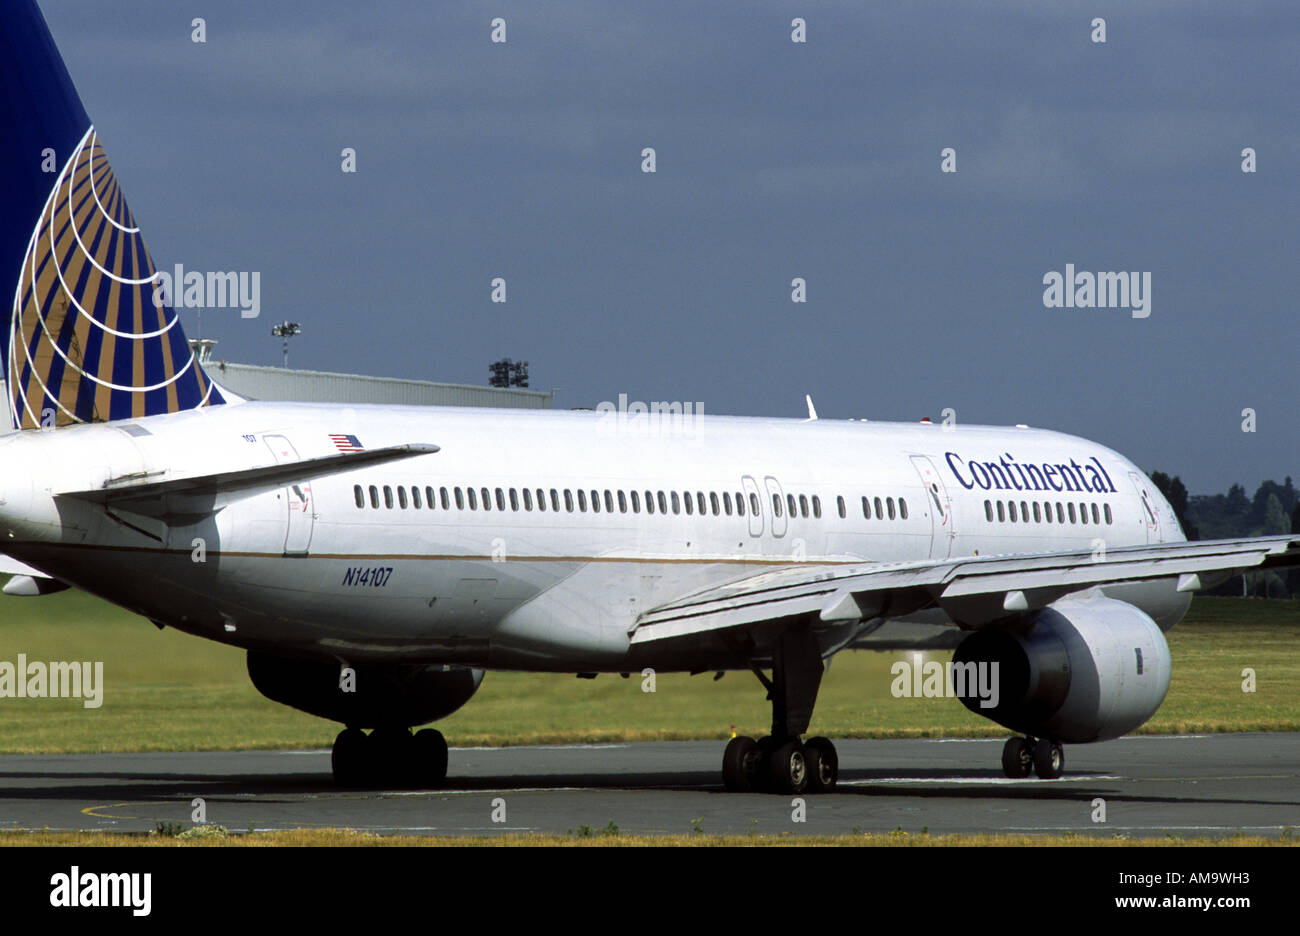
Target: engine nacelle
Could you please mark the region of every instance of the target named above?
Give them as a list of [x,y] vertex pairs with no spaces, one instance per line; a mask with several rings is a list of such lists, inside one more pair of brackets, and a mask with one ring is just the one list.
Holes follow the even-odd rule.
[[281,657],[249,650],[246,663],[253,685],[267,698],[314,715],[359,728],[386,726],[412,727],[440,719],[454,713],[475,694],[483,678],[484,670],[450,666],[411,664],[360,664],[353,666],[352,691],[343,691],[340,684],[341,664]]
[[973,712],[1029,736],[1074,744],[1118,738],[1146,722],[1162,704],[1170,682],[1171,656],[1163,634],[1153,619],[1134,605],[1097,595],[1067,598],[1029,616],[1029,626],[1020,632],[989,628],[966,637],[954,653],[953,664],[998,662],[998,705],[981,709],[979,698],[971,693],[961,700]]

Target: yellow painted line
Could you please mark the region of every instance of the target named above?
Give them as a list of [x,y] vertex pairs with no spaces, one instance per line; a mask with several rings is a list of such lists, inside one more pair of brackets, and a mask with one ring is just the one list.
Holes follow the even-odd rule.
[[96,810],[152,805],[178,805],[181,801],[146,801],[144,802],[131,802],[111,804],[106,804],[83,808],[81,812],[86,815],[98,818],[121,819],[140,819],[146,817],[134,816],[104,815]]

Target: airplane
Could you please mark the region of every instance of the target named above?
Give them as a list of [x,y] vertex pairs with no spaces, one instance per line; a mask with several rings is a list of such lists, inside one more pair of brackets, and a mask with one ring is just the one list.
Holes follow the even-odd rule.
[[490,669],[567,674],[752,671],[772,703],[770,734],[730,739],[722,755],[726,790],[824,793],[835,789],[840,771],[833,741],[807,735],[827,661],[843,649],[954,650],[954,668],[998,664],[998,703],[966,690],[962,704],[1010,730],[1001,765],[1008,777],[1061,777],[1065,745],[1118,738],[1149,720],[1168,692],[1171,660],[1164,633],[1183,617],[1193,592],[1245,571],[1300,565],[1300,535],[1187,542],[1170,505],[1135,463],[1098,442],[1039,428],[819,419],[787,419],[597,411],[526,411],[245,401],[210,379],[186,339],[176,311],[156,296],[157,269],[35,0],[8,0],[0,14],[0,107],[3,111],[0,289],[13,297],[0,336],[12,433],[0,438],[0,540],[18,575],[7,591],[35,595],[74,586],[168,627],[244,649],[251,682],[268,698],[341,724],[330,763],[341,786],[444,785],[449,763],[445,737],[429,725],[467,704]]

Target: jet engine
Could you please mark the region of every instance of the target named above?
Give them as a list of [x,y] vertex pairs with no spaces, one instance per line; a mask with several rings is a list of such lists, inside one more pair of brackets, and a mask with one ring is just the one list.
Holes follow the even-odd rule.
[[248,651],[247,666],[253,685],[267,698],[314,715],[342,723],[351,728],[412,727],[447,717],[466,703],[477,690],[484,676],[483,670],[449,666],[413,664],[359,664],[351,667],[351,674],[343,674],[341,664],[283,657]]
[[1144,724],[1162,704],[1170,682],[1171,656],[1162,632],[1150,616],[1129,603],[1094,594],[1063,599],[1027,616],[1023,629],[990,628],[973,633],[958,646],[953,659],[954,668],[972,663],[989,667],[983,672],[996,678],[996,705],[981,708],[981,697],[970,693],[961,696],[963,703],[973,712],[1028,736],[1073,744],[1114,739]]

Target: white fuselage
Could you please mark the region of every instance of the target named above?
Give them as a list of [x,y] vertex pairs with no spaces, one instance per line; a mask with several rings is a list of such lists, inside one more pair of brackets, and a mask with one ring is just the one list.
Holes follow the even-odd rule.
[[[1121,547],[1184,538],[1166,502],[1134,464],[1108,448],[1076,437],[1037,429],[841,421],[248,402],[123,422],[17,433],[0,441],[5,502],[0,517],[12,555],[50,574],[169,626],[243,647],[348,660],[404,660],[552,670],[625,670],[645,662],[698,670],[727,662],[630,648],[628,634],[641,612],[691,591],[801,562],[858,563]],[[364,448],[432,442],[439,452],[229,498],[213,513],[178,502],[161,517],[140,516],[56,495],[136,478],[160,481],[335,454],[338,436],[353,436]]]

